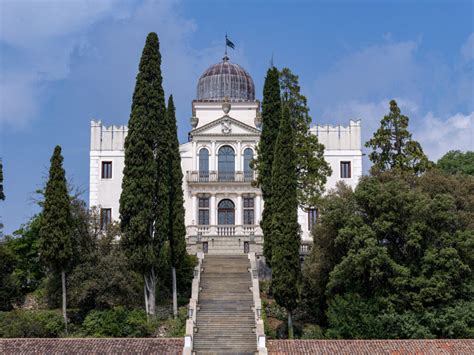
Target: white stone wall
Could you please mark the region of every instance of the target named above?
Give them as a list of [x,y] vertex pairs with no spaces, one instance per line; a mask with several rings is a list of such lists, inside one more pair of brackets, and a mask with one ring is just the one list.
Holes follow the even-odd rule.
[[[243,171],[243,152],[245,148],[249,147],[255,150],[259,137],[251,134],[245,136],[242,127],[235,127],[236,134],[218,134],[220,127],[210,127],[208,136],[204,133],[189,142],[180,145],[181,163],[184,177],[183,182],[186,215],[185,222],[188,227],[196,226],[197,222],[197,194],[202,193],[209,193],[211,197],[210,224],[217,224],[217,205],[222,198],[230,198],[236,206],[236,224],[240,224],[242,220],[242,194],[249,193],[255,194],[255,222],[259,223],[264,204],[260,190],[251,186],[244,187],[236,185],[232,187],[223,187],[218,184],[195,187],[188,186],[186,179],[188,171],[199,170],[199,150],[204,147],[210,150],[209,170],[217,170],[217,153],[220,146],[231,145],[236,153],[236,171]],[[124,164],[124,141],[127,134],[127,126],[103,126],[101,121],[91,121],[90,177],[90,206],[97,206],[101,208],[111,208],[113,220],[119,220],[119,203]],[[351,121],[348,126],[314,126],[311,130],[326,147],[324,156],[331,166],[333,173],[328,179],[326,189],[332,189],[338,181],[342,180],[355,189],[362,172],[361,121]],[[193,107],[196,115],[199,119],[197,129],[223,116],[221,103],[205,103],[193,102]],[[251,127],[255,127],[255,118],[260,104],[256,103],[233,103],[229,116]],[[302,241],[312,240],[308,226],[308,213],[299,209],[298,217],[302,233]],[[101,161],[112,161],[112,179],[106,179],[101,178]],[[340,175],[340,161],[351,161],[351,178],[342,179]]]

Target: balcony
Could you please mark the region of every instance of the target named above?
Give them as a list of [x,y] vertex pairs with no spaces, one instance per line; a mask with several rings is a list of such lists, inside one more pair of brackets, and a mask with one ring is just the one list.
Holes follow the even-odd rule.
[[256,177],[255,171],[240,171],[230,172],[208,171],[203,172],[197,171],[187,171],[187,183],[202,183],[206,184],[208,183],[212,184],[219,183],[246,183],[250,184]]
[[259,225],[192,225],[187,227],[187,236],[194,236],[203,237],[210,236],[250,236],[248,237],[262,236],[262,231]]

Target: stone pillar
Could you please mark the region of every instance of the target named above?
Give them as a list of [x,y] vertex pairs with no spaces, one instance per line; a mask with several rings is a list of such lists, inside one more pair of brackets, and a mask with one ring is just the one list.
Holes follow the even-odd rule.
[[196,225],[198,224],[197,217],[197,209],[198,211],[197,204],[197,197],[194,193],[192,196],[192,225]]
[[192,145],[192,169],[193,171],[197,170],[197,154],[196,149],[197,149],[195,140],[194,142],[193,140]]
[[211,144],[210,158],[209,165],[209,170],[217,170],[217,156],[215,144],[215,141],[212,141]]
[[216,197],[214,194],[210,196],[210,225],[216,225],[217,223],[216,218],[217,214],[216,205]]
[[262,210],[261,207],[261,197],[260,195],[256,195],[255,198],[255,224],[257,225],[260,223]]
[[237,144],[236,161],[236,168],[235,166],[236,171],[242,171],[243,169],[242,170],[241,153],[241,141],[238,141]]
[[235,215],[235,224],[238,225],[242,225],[242,217],[243,213],[242,202],[242,196],[240,195],[237,196],[237,201]]

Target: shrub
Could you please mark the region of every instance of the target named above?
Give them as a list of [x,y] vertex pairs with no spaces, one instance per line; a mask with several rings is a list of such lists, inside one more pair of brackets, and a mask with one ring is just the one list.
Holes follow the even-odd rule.
[[318,325],[309,324],[304,326],[301,338],[304,339],[325,339],[325,335],[324,337],[323,331],[319,325]]
[[64,329],[64,324],[60,311],[47,310],[29,311],[17,310],[19,311],[4,312],[0,312],[0,337],[7,338],[38,337],[59,337],[62,333]]
[[146,313],[142,310],[128,310],[123,307],[119,306],[108,310],[95,310],[90,312],[86,317],[82,325],[82,331],[86,336],[101,337],[141,337],[150,335],[153,331],[156,325],[152,322],[147,322]]
[[172,319],[169,324],[169,328],[166,334],[166,337],[184,337],[186,329],[187,309],[187,307],[180,307],[178,313],[178,315],[176,319]]

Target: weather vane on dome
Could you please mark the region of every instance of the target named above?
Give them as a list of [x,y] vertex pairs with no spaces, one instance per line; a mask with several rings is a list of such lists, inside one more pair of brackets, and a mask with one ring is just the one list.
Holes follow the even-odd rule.
[[228,37],[226,32],[225,39],[225,52],[224,61],[228,61],[229,59],[229,57],[227,55],[227,47],[234,49],[235,47],[234,43],[230,40],[229,41]]

